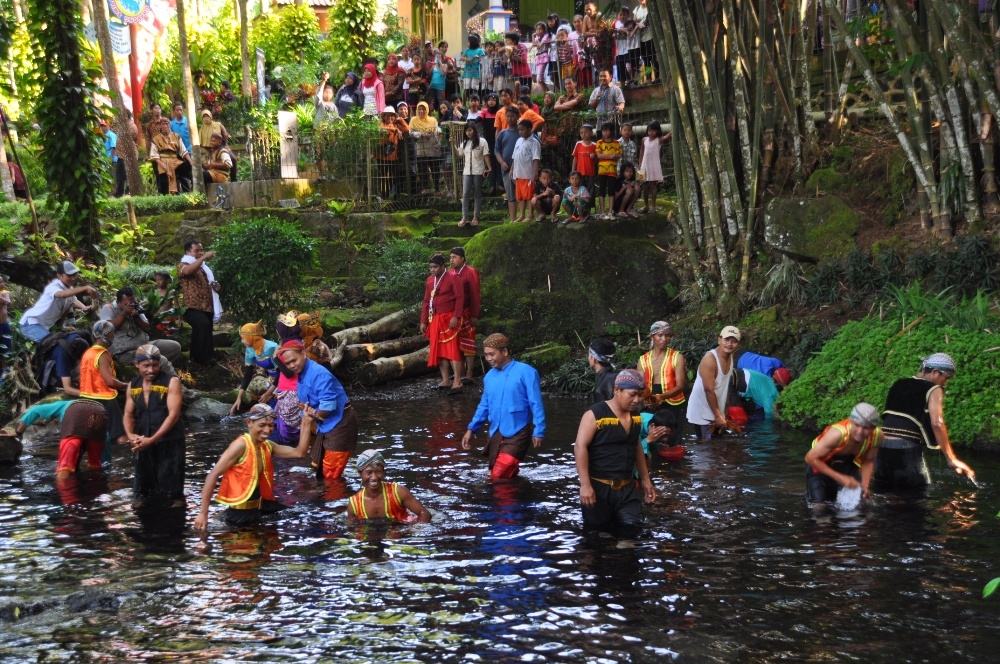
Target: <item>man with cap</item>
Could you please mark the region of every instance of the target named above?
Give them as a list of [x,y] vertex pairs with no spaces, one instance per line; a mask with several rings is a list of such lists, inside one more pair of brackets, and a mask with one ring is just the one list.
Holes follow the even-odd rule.
[[302,431],[297,448],[274,444],[268,438],[274,428],[275,416],[274,410],[266,404],[256,404],[243,416],[248,426],[248,431],[235,439],[221,456],[206,478],[203,490],[199,514],[193,524],[195,530],[206,530],[209,504],[221,476],[221,482],[216,500],[228,508],[222,517],[230,525],[246,525],[256,523],[262,515],[275,512],[285,507],[275,500],[273,492],[274,478],[273,457],[286,458],[305,458],[311,440],[310,429],[313,419],[308,411],[303,416]]
[[[669,408],[674,411],[676,421],[680,422],[685,414],[686,361],[682,353],[668,346],[672,337],[672,327],[667,321],[656,321],[651,326],[648,335],[650,339],[650,351],[639,358],[638,369],[644,377],[647,398],[656,403],[658,408]],[[676,444],[681,432],[680,427],[675,427],[672,444]]]
[[601,338],[596,338],[591,340],[588,350],[588,364],[595,372],[595,388],[592,395],[594,404],[612,399],[614,393],[614,382],[617,372],[612,362],[616,351],[615,345],[612,341]]
[[870,404],[862,402],[857,404],[851,411],[849,418],[827,427],[812,442],[811,448],[805,456],[806,465],[806,502],[834,501],[840,487],[851,489],[861,487],[864,499],[870,496],[869,488],[875,465],[875,458],[884,437],[883,430],[879,426],[879,414],[876,408]]
[[[361,478],[363,488],[350,498],[348,505],[348,519],[359,521],[378,519],[387,519],[399,522],[414,522],[427,523],[431,521],[431,514],[411,493],[407,488],[399,484],[384,481],[385,461],[380,452],[369,448],[357,456],[355,469]],[[410,511],[416,516],[411,518]]]
[[792,379],[791,373],[780,359],[757,354],[740,348],[734,353],[737,369],[749,369],[769,376],[778,388],[788,387]]
[[890,387],[882,415],[885,440],[877,456],[874,475],[876,491],[923,488],[931,482],[923,456],[923,446],[933,449],[939,449],[944,453],[949,467],[975,481],[975,472],[956,456],[950,441],[943,413],[944,386],[955,375],[956,367],[952,358],[944,353],[936,353],[922,360],[918,375],[898,380]]
[[545,416],[541,395],[540,377],[537,369],[512,359],[507,336],[495,332],[484,341],[484,357],[492,368],[484,377],[484,391],[474,416],[461,442],[463,449],[471,450],[472,438],[484,423],[489,422],[489,438],[482,454],[488,458],[492,479],[512,478],[516,476],[530,444],[537,448],[541,446],[545,433]]
[[73,309],[84,310],[90,308],[77,300],[76,296],[86,294],[94,298],[100,294],[93,286],[76,286],[79,270],[71,261],[62,261],[56,268],[56,277],[48,284],[35,304],[24,312],[19,321],[20,329],[24,336],[37,343],[49,334],[51,328]]
[[730,382],[733,376],[735,365],[733,355],[738,348],[741,337],[741,331],[736,326],[725,326],[718,337],[718,346],[705,354],[700,363],[688,406],[687,413],[688,422],[699,428],[699,437],[703,439],[709,438],[713,430],[725,430],[727,426],[726,409]]
[[104,407],[108,417],[108,439],[115,443],[127,443],[123,421],[123,413],[118,401],[118,392],[126,390],[130,385],[117,379],[113,360],[109,350],[115,335],[115,326],[111,321],[99,320],[92,327],[93,345],[81,356],[79,373],[80,397],[98,402]]
[[[297,374],[297,394],[304,413],[316,421],[316,434],[311,453],[312,462],[317,471],[317,477],[327,481],[340,479],[350,456],[357,447],[358,429],[357,416],[342,385],[328,369],[308,358],[303,342],[297,339],[290,339],[279,347],[276,356],[291,374]],[[311,436],[311,427],[303,423],[300,430]]]
[[134,495],[138,501],[177,507],[184,507],[185,447],[185,430],[182,418],[182,398],[181,381],[177,376],[161,370],[162,359],[160,349],[154,344],[145,344],[135,350],[134,363],[139,375],[131,380],[126,400],[124,419],[124,430],[135,458],[133,484]]
[[449,274],[443,254],[437,253],[430,257],[429,268],[430,275],[426,281],[420,320],[421,333],[428,337],[430,344],[428,367],[439,367],[442,381],[433,389],[449,389],[449,394],[457,394],[461,392],[463,369],[462,352],[460,348],[459,337],[462,326],[462,316],[466,306],[464,282],[461,277]]
[[462,325],[459,331],[458,343],[465,362],[464,375],[461,379],[462,385],[473,385],[474,362],[477,353],[476,342],[476,326],[480,316],[481,292],[481,284],[479,271],[467,264],[464,247],[457,246],[450,251],[450,259],[451,269],[449,275],[458,279],[463,284],[464,308],[462,314]]
[[[633,531],[640,526],[642,518],[641,504],[655,502],[656,491],[649,475],[640,435],[642,420],[638,413],[646,387],[642,374],[632,369],[625,369],[616,376],[613,399],[595,404],[582,417],[574,445],[574,453],[580,484],[580,495],[585,529],[623,528]],[[642,487],[642,498],[633,477],[636,471]],[[625,532],[626,537],[635,532]]]

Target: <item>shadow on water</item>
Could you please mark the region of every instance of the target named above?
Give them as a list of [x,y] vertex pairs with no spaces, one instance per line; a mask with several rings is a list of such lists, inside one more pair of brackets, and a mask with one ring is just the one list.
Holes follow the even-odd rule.
[[188,434],[186,509],[133,509],[129,455],[118,449],[111,467],[56,488],[51,456],[27,457],[16,467],[0,467],[0,659],[5,661],[180,660],[187,661],[659,661],[670,659],[713,662],[828,661],[993,661],[1000,643],[998,602],[980,600],[981,586],[998,574],[996,497],[990,481],[1000,467],[997,458],[971,460],[986,484],[978,491],[931,456],[934,484],[924,498],[880,496],[850,512],[804,504],[803,456],[813,435],[754,422],[739,438],[688,444],[688,457],[677,463],[654,462],[658,501],[646,509],[646,530],[634,541],[582,532],[572,442],[585,402],[547,399],[550,436],[513,481],[491,482],[480,453],[460,451],[459,440],[477,402],[468,396],[391,403],[355,401],[362,425],[362,447],[380,447],[388,457],[388,479],[404,483],[435,515],[432,524],[347,526],[346,500],[360,485],[350,470],[344,481],[321,487],[307,463],[278,460],[275,493],[289,507],[258,528],[231,531],[213,519],[207,537],[190,531],[204,476],[239,428],[230,424],[201,427]]

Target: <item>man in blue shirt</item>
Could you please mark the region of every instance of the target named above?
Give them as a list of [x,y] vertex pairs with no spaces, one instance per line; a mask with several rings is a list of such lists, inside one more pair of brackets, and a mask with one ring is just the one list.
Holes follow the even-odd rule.
[[283,343],[276,353],[280,369],[288,376],[297,375],[297,394],[305,413],[317,421],[316,437],[311,448],[311,457],[319,479],[330,481],[340,479],[352,453],[357,448],[358,422],[356,414],[343,387],[330,371],[315,361],[308,359],[302,342],[296,338]]
[[530,442],[536,448],[540,447],[545,433],[545,419],[538,371],[530,366],[519,362],[511,358],[507,336],[495,332],[484,341],[484,357],[492,368],[484,378],[484,392],[473,418],[461,442],[463,449],[470,450],[473,435],[485,422],[489,421],[489,438],[483,454],[488,457],[492,479],[513,478],[518,474],[520,462],[525,458]]
[[189,153],[192,149],[191,134],[187,118],[184,116],[183,105],[179,103],[173,105],[172,118],[169,124],[172,132],[178,134],[185,148]]

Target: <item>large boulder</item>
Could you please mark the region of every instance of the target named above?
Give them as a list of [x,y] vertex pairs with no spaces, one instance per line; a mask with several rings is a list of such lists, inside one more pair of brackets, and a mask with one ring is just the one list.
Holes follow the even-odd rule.
[[860,227],[860,215],[837,196],[828,195],[815,198],[796,199],[776,198],[771,200],[765,212],[765,237],[767,243],[776,249],[794,256],[820,261],[825,258],[838,258],[847,254],[854,245],[854,236]]
[[669,221],[663,217],[646,217],[641,220],[617,224],[605,223],[565,226],[545,223],[505,224],[482,231],[465,243],[469,263],[480,271],[482,282],[483,321],[480,325],[482,333],[499,331],[509,335],[516,350],[548,342],[578,345],[579,339],[603,333],[609,323],[645,328],[652,321],[666,317],[672,309],[671,295],[680,288],[680,278],[671,270],[657,245],[664,246],[672,237]]
[[187,409],[184,414],[189,420],[217,422],[229,415],[231,406],[222,402],[207,398],[201,397],[192,403]]

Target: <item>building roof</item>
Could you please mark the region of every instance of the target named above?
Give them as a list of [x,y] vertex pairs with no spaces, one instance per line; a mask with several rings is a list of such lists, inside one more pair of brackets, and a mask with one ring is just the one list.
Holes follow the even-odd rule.
[[[334,6],[336,0],[305,0],[304,4],[306,4],[311,7],[320,7],[325,8]],[[276,5],[295,5],[295,0],[276,0]]]

